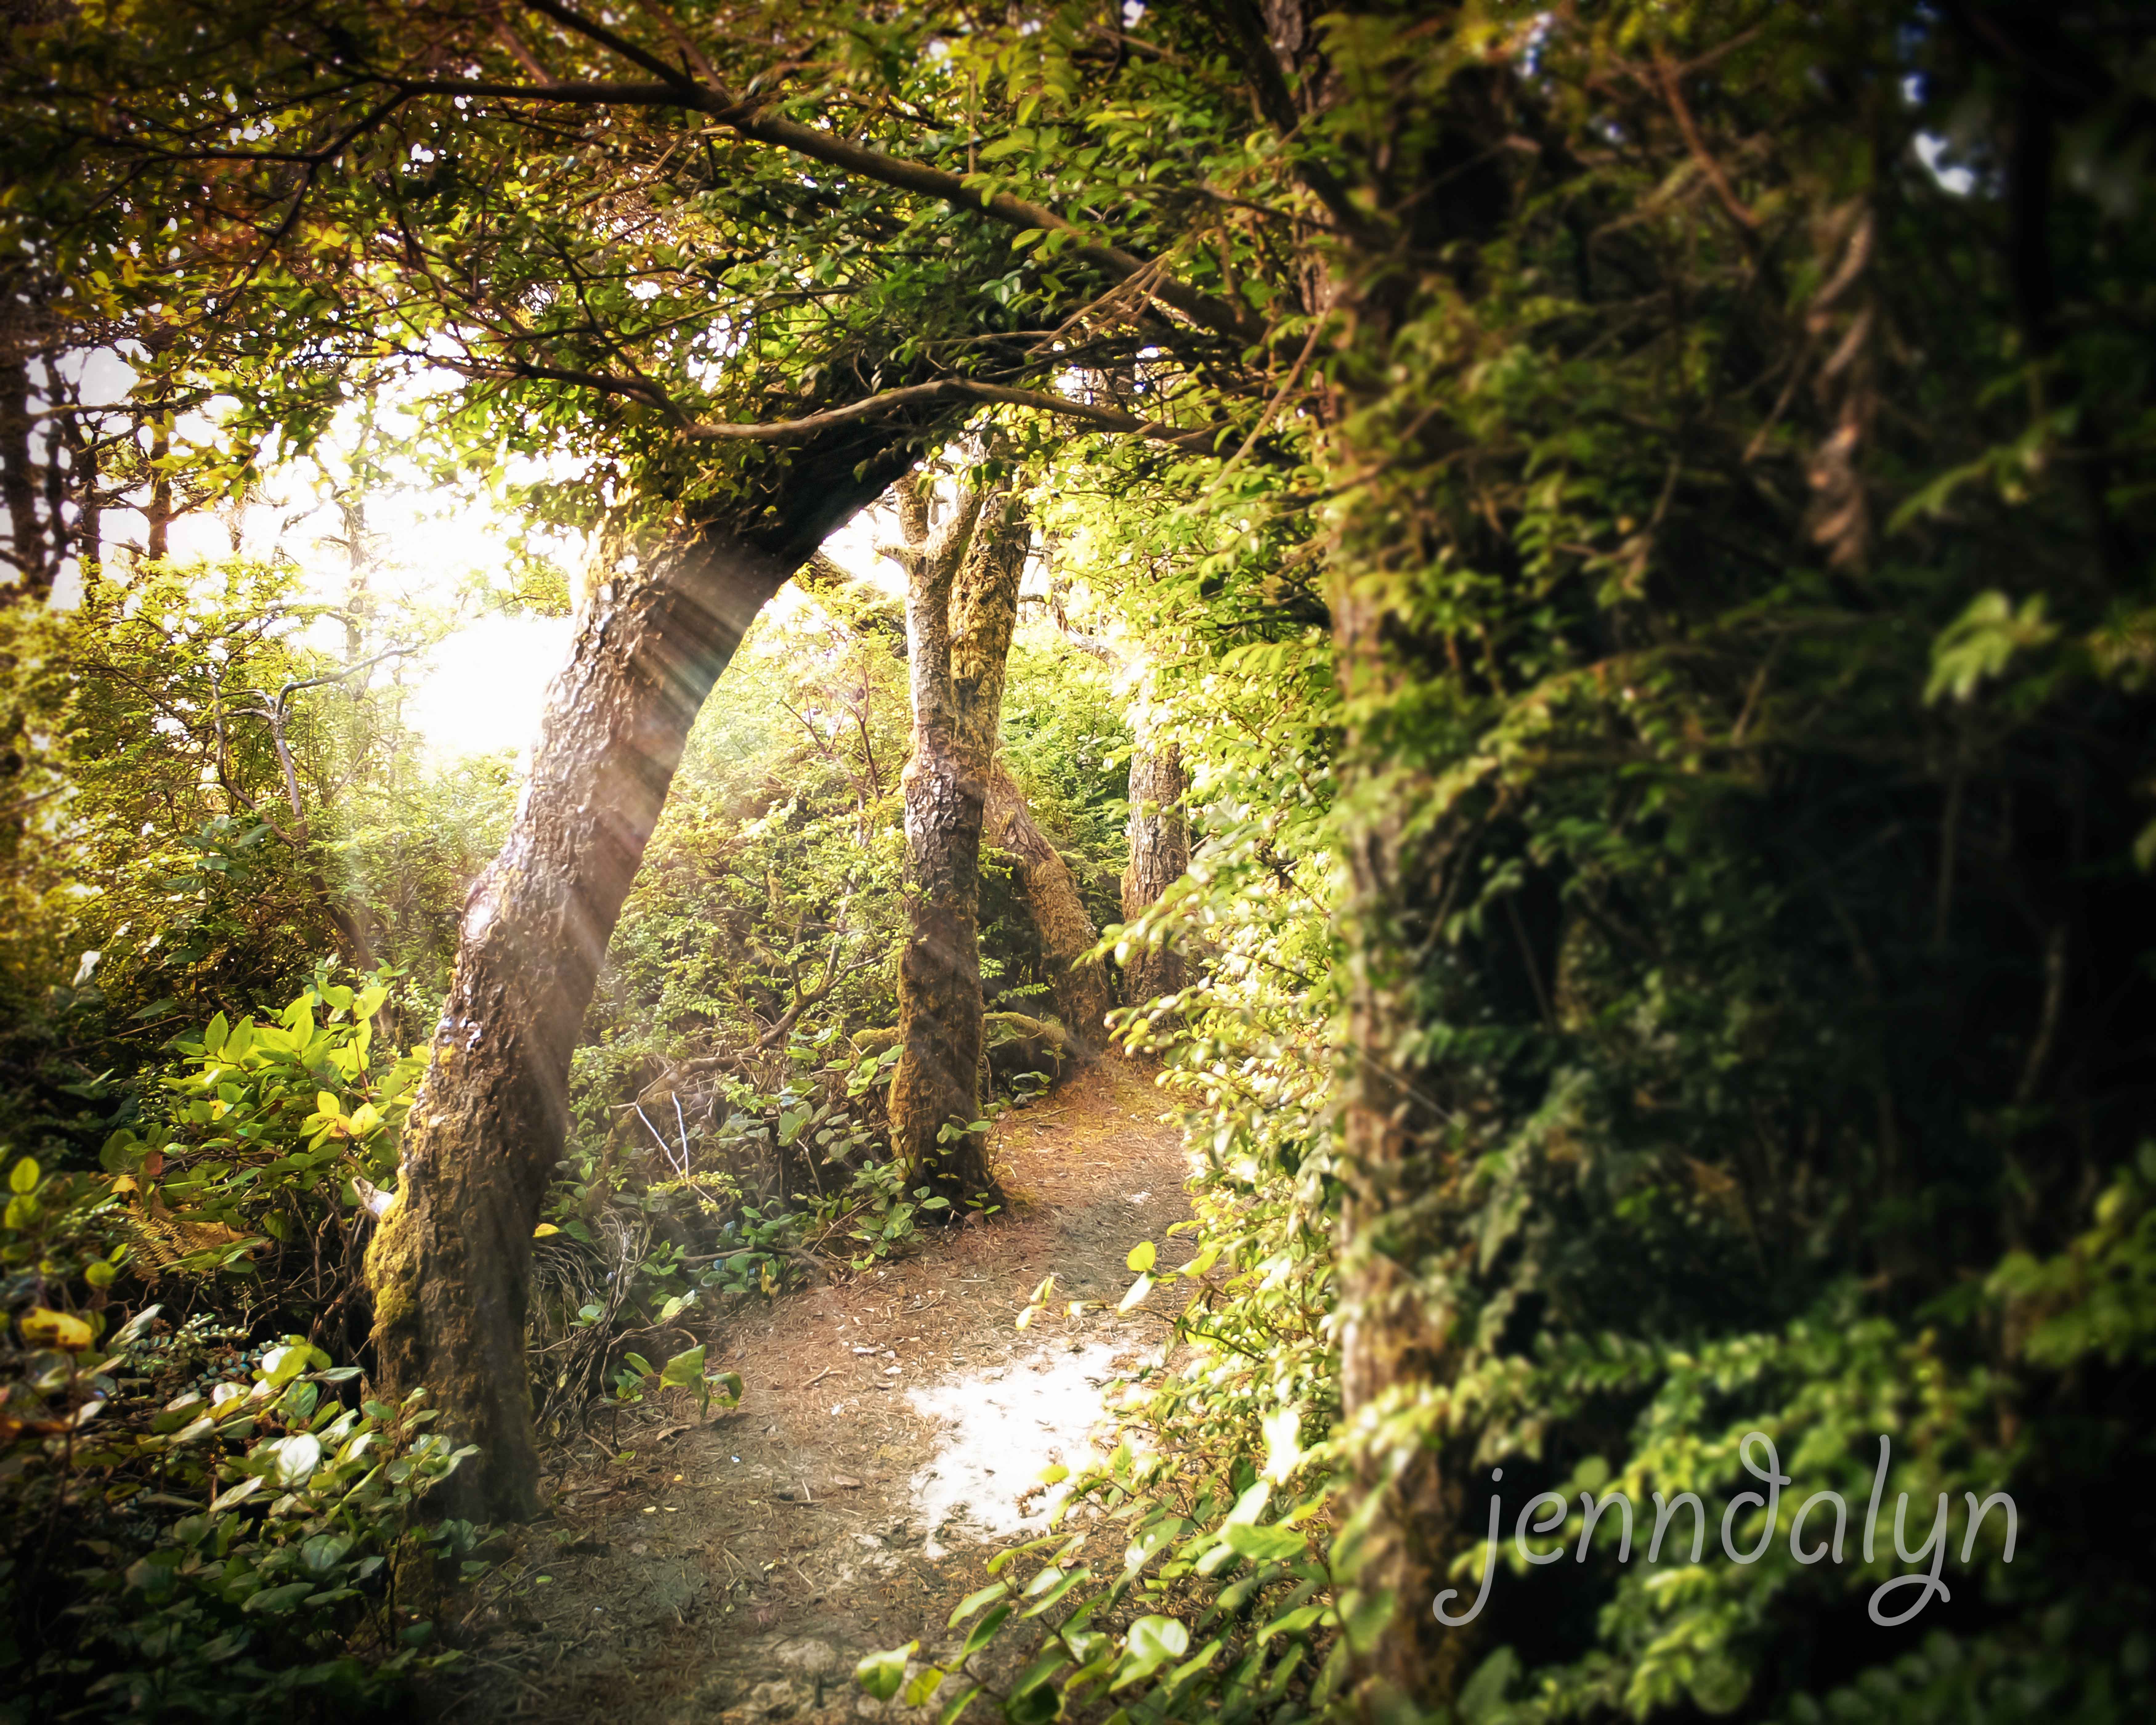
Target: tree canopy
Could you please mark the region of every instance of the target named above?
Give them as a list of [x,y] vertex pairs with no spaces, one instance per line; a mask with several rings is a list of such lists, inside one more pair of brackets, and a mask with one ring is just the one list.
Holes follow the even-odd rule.
[[[731,1085],[696,1091],[726,1144],[873,1142],[881,1055],[828,1059],[884,999],[839,978],[856,935],[892,941],[891,663],[860,657],[851,742],[814,717],[814,783],[695,813],[716,850],[659,824],[699,710],[756,618],[833,529],[939,456],[1022,501],[1040,564],[1029,649],[1121,666],[1128,740],[1029,718],[1004,743],[1086,881],[1091,806],[1180,803],[1188,865],[1106,937],[1128,981],[1122,1036],[1152,1055],[1205,1163],[1191,1260],[1132,1271],[1191,1301],[1115,1458],[1078,1482],[1135,1540],[1119,1579],[1075,1522],[1023,1617],[995,1603],[983,1640],[1035,1631],[1005,1716],[1571,1717],[2122,1717],[2145,1710],[2152,1186],[2151,758],[2150,184],[2156,37],[2126,4],[1584,4],[858,7],[656,0],[629,7],[172,3],[41,11],[10,38],[4,227],[11,543],[26,599],[80,566],[81,610],[13,621],[27,693],[116,752],[54,768],[109,834],[151,794],[282,822],[281,733],[206,734],[202,691],[169,685],[174,723],[142,717],[140,629],[156,604],[191,604],[234,658],[288,651],[151,559],[124,572],[80,525],[164,475],[227,488],[321,439],[341,407],[396,375],[429,380],[413,444],[451,484],[531,456],[530,516],[591,531],[595,567],[501,860],[477,881],[403,1156],[403,1204],[373,1235],[374,1371],[438,1390],[480,1508],[528,1511],[535,1452],[522,1375],[533,1224],[605,1209],[631,1105],[700,1057]],[[245,968],[194,973],[187,1006],[302,982],[334,891],[303,871],[246,901]],[[1761,1440],[1801,1491],[1941,1505],[1933,1543],[1805,1557]],[[51,361],[122,350],[138,379],[120,408],[70,405]],[[629,1055],[627,1020],[695,995],[699,1049]],[[828,602],[833,665],[874,637],[859,597]],[[767,1210],[726,1223],[779,1266]],[[1626,1494],[1623,1550],[1594,1505]],[[66,955],[17,937],[26,976]]]

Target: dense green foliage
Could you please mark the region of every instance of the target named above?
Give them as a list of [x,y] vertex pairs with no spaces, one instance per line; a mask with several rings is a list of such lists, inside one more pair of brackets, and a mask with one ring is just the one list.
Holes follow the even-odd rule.
[[275,1708],[321,1717],[391,1706],[429,1662],[429,1625],[399,1599],[427,1593],[434,1558],[470,1558],[470,1528],[420,1521],[417,1502],[461,1456],[428,1432],[424,1394],[396,1406],[348,1398],[360,1373],[309,1338],[345,1340],[338,1320],[356,1292],[352,1239],[362,1181],[388,1178],[415,1062],[386,1057],[372,1046],[372,1017],[388,992],[323,984],[271,1020],[214,1019],[200,1035],[175,1041],[176,1063],[141,1096],[140,1117],[108,1138],[98,1171],[48,1171],[28,1156],[13,1160],[0,1248],[0,1296],[9,1323],[0,1340],[0,1520],[8,1553],[0,1562],[0,1663],[10,1720],[43,1720],[118,1711],[151,1718],[223,1718]]
[[[471,875],[497,844],[510,794],[506,762],[470,757],[432,771],[401,711],[407,691],[341,675],[351,662],[319,647],[320,624],[341,608],[315,596],[296,566],[283,562],[114,570],[73,613],[41,615],[17,608],[1,618],[23,750],[3,862],[7,1081],[0,1093],[0,1129],[24,1150],[95,1153],[127,1105],[104,1081],[126,1078],[181,1024],[287,999],[327,956],[367,970],[391,966],[384,1030],[430,1022],[454,947],[456,908]],[[420,634],[433,622],[423,614],[393,619]]]
[[[18,275],[162,341],[145,390],[228,389],[228,472],[316,436],[362,372],[425,351],[462,368],[428,417],[444,465],[565,457],[526,497],[537,516],[619,529],[757,492],[788,452],[737,430],[921,382],[1035,392],[998,413],[1055,560],[1048,608],[1126,662],[1189,761],[1199,848],[1188,880],[1121,939],[1178,942],[1201,980],[1127,1018],[1211,1161],[1188,1267],[1134,1252],[1141,1300],[1191,1295],[1177,1339],[1134,1383],[1126,1446],[1081,1478],[1046,1568],[974,1601],[957,1710],[991,1641],[1031,1635],[1039,1657],[989,1694],[1011,1720],[1406,1711],[1467,1720],[2137,1718],[2152,1704],[2146,1414],[2156,1336],[2147,1100],[2156,1081],[2150,731],[2152,32],[2127,4],[1394,6],[873,9],[676,2],[599,23],[572,8],[427,8],[424,49],[396,7],[100,12],[23,90]],[[641,1394],[651,1347],[695,1298],[776,1290],[793,1253],[888,1250],[919,1219],[875,1162],[876,1058],[851,1038],[890,1022],[901,679],[865,610],[839,599],[773,619],[713,706],[616,943],[578,1069],[578,1127],[557,1204],[567,1288],[599,1251],[643,1270],[562,1333],[559,1386]],[[80,872],[18,863],[13,995],[65,1045],[72,880],[103,875],[115,984],[204,1011],[298,983],[326,942],[306,847],[271,845],[262,737],[229,752],[246,795],[203,800],[206,657],[157,663],[185,711],[171,729],[117,676],[89,690],[43,618],[11,623],[23,708],[82,715]],[[1106,922],[1127,686],[1046,630],[1014,685],[1009,752]],[[100,1064],[78,1060],[13,1108],[80,1155]],[[245,572],[185,603],[240,655],[282,655]],[[116,860],[149,788],[175,886],[131,916]],[[1847,1552],[1805,1557],[1787,1517],[1829,1488],[1851,1509]],[[181,237],[125,178],[192,154]],[[154,659],[99,598],[82,615],[111,667]],[[1031,961],[1002,911],[992,981],[1024,1004]],[[426,855],[438,955],[463,851]],[[1630,1503],[1631,1548],[1586,1507],[1615,1490]],[[863,1680],[896,1693],[905,1661],[881,1656]],[[1661,1538],[1649,1508],[1697,1496]]]
[[[1200,1668],[1201,1611],[1172,1635],[1131,1615],[1132,1582],[1040,1583],[1072,1616],[1057,1684],[1080,1699],[1144,1673],[1174,1710],[1314,1706],[1340,1676],[1278,1676],[1330,1622],[1373,1656],[1394,1619],[1354,1586],[1397,1478],[1435,1451],[1449,1527],[1415,1530],[1447,1554],[1460,1615],[1481,1584],[1485,1485],[1502,1467],[1501,1574],[1435,1674],[1466,1716],[2129,1717],[2148,1702],[2143,1421],[2151,1346],[2138,1149],[2151,1051],[2143,857],[2146,258],[2123,213],[2140,196],[2128,95],[2076,121],[2081,179],[2006,192],[2041,228],[1985,191],[2010,145],[2013,69],[1943,28],[1849,13],[1542,23],[1530,77],[1501,96],[1532,144],[1465,187],[1444,270],[1347,390],[1341,438],[1380,479],[1330,510],[1341,573],[1327,600],[1384,619],[1373,638],[1334,625],[1350,699],[1318,750],[1353,770],[1333,816],[1351,858],[1390,852],[1392,875],[1344,882],[1404,1040],[1342,1052],[1379,1069],[1419,1142],[1409,1183],[1358,1245],[1401,1264],[1426,1353],[1300,1483],[1379,1481],[1337,1526],[1332,1613],[1306,1611],[1286,1537],[1248,1666],[1232,1637]],[[1255,519],[1289,538],[1322,466],[1214,481],[1199,464],[1130,535],[1184,607],[1209,603],[1219,664],[1249,661],[1255,592],[1296,600]],[[1183,1563],[1254,1579],[1266,1553],[1217,1567],[1240,1478],[1221,1450],[1260,1467],[1265,1407],[1201,1347],[1184,1387],[1139,1414],[1171,1457],[1146,1512],[1174,1530],[1155,1599],[1190,1585]],[[1573,1507],[1552,1533],[1585,1553],[1579,1493],[1702,1497],[1709,1549],[1734,1494],[1760,1484],[1739,1440],[1766,1433],[1794,1479],[1758,1562],[1594,1558],[1555,1563],[1511,1544],[1514,1513],[1546,1487]],[[1832,1486],[1862,1519],[1881,1436],[1892,1444],[1882,1501],[1912,1498],[1909,1543],[1813,1566],[1785,1543],[1796,1500]],[[1276,1032],[1214,1018],[1185,1048],[1213,1065],[1211,1132],[1263,1146]],[[1484,117],[1440,95],[1460,62],[1342,25],[1332,47],[1391,100],[1419,78],[1439,126]],[[1321,1195],[1361,1176],[1318,1132],[1292,1152]],[[2001,1562],[1999,1512],[1963,1547],[1977,1502],[2006,1489],[2020,1508],[2017,1563]],[[1952,1548],[1946,1596],[1876,1589]],[[1656,56],[1715,65],[1681,113]],[[1230,732],[1238,718],[1216,682],[1194,707]],[[1729,1536],[1749,1551],[1767,1522],[1756,1498]],[[1291,723],[1267,737],[1284,763],[1306,747]],[[1283,1401],[1299,1375],[1279,1343]]]

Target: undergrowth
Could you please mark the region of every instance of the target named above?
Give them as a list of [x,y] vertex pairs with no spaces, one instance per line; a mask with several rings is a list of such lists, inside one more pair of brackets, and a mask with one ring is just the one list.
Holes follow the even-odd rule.
[[418,1500],[465,1455],[431,1433],[424,1390],[393,1405],[363,1395],[360,1369],[285,1326],[297,1312],[329,1332],[351,1291],[365,1192],[386,1174],[415,1068],[375,1046],[370,1021],[386,990],[380,981],[357,992],[322,978],[274,1019],[213,1022],[174,1045],[177,1060],[105,1146],[100,1170],[47,1170],[31,1157],[12,1158],[0,1245],[0,1717],[15,1724],[122,1713],[141,1718],[337,1717],[393,1708],[413,1676],[446,1658],[413,1600],[429,1597],[436,1569],[480,1568],[469,1523],[422,1521]]

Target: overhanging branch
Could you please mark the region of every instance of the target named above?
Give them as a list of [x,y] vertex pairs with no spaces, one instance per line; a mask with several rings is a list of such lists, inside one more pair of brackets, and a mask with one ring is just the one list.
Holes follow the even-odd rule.
[[1183,431],[1116,410],[1048,393],[985,383],[967,379],[947,378],[889,391],[838,408],[797,419],[766,423],[693,422],[682,427],[683,436],[700,439],[727,439],[784,443],[806,439],[847,423],[918,403],[967,398],[1019,406],[1081,420],[1100,429],[1150,438],[1177,448],[1202,452],[1211,449],[1216,433],[1211,430]]
[[[668,62],[599,22],[557,0],[526,0],[531,9],[656,78],[654,83],[589,81],[521,84],[486,80],[411,79],[381,72],[380,81],[408,95],[438,94],[592,105],[675,107],[703,115],[745,140],[766,143],[875,182],[943,200],[1019,229],[1036,228],[1070,237],[1066,254],[1120,280],[1157,265],[1119,248],[1090,241],[1081,227],[1050,208],[968,182],[977,179],[863,146],[818,127],[765,112],[770,95],[738,99],[721,85]],[[1148,285],[1152,296],[1202,326],[1246,342],[1261,341],[1267,333],[1265,321],[1245,309],[1158,272],[1160,279]]]

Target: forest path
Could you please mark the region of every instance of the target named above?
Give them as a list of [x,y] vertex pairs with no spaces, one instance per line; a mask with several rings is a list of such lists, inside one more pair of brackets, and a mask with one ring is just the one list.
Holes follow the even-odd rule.
[[[761,1725],[765,1720],[876,1718],[896,1712],[862,1694],[851,1673],[860,1655],[919,1639],[927,1654],[956,1639],[944,1622],[994,1550],[1046,1525],[1037,1474],[1052,1459],[1074,1463],[1102,1419],[1104,1386],[1166,1335],[1164,1313],[1113,1310],[1131,1281],[1126,1253],[1187,1216],[1187,1155],[1146,1067],[1111,1054],[1030,1108],[1003,1116],[993,1148],[1012,1214],[932,1241],[921,1255],[744,1312],[711,1337],[711,1358],[746,1380],[739,1408],[702,1426],[650,1411],[619,1432],[629,1462],[608,1462],[593,1439],[549,1456],[555,1517],[515,1532],[516,1550],[460,1609],[454,1637],[467,1653],[433,1697],[434,1717],[552,1724],[604,1720],[613,1725]],[[1036,1286],[1052,1271],[1057,1282],[1049,1309],[1024,1333],[1014,1323]],[[1070,1300],[1101,1303],[1071,1320]]]

